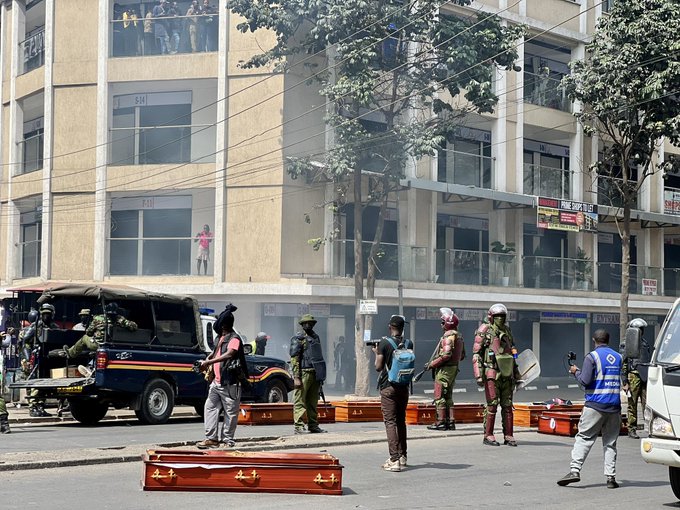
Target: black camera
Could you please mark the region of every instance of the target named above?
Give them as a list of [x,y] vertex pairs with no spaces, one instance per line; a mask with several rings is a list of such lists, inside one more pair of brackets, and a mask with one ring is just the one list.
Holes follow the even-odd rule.
[[195,373],[200,373],[200,370],[201,364],[203,360],[195,360],[193,364],[192,371],[197,372]]
[[381,343],[382,338],[380,339],[374,339],[364,340],[364,342],[365,346],[369,347],[373,347],[379,345],[380,341]]
[[576,355],[573,351],[569,351],[567,355],[567,359],[569,366],[573,366],[575,364],[574,362],[576,359]]

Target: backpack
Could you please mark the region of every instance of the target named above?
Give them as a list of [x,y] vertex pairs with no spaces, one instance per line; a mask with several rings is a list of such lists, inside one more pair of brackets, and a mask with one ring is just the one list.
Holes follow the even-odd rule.
[[390,336],[387,339],[394,349],[391,360],[391,363],[387,371],[388,381],[393,384],[400,385],[409,385],[412,381],[415,369],[415,355],[412,348],[413,346],[411,341],[406,339],[398,346]]

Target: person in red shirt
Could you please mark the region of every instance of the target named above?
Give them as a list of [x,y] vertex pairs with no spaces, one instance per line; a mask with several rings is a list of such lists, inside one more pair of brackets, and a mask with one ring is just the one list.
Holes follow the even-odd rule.
[[[238,308],[230,303],[212,326],[215,332],[220,335],[216,348],[210,356],[201,363],[200,371],[205,372],[212,364],[214,372],[214,379],[210,384],[209,390],[204,409],[205,440],[199,442],[196,446],[201,449],[218,447],[221,443],[230,448],[235,446],[234,436],[237,424],[241,397],[242,382],[247,379],[247,368],[242,338],[233,330],[234,320],[233,312]],[[219,437],[219,415],[224,409],[225,417],[221,441]],[[233,366],[238,359],[238,367]]]
[[204,272],[207,276],[207,272],[210,250],[210,244],[213,239],[213,234],[210,230],[209,225],[205,224],[202,231],[196,234],[194,241],[199,243],[199,251],[196,259],[197,261],[197,274],[200,274],[201,262],[203,262]]

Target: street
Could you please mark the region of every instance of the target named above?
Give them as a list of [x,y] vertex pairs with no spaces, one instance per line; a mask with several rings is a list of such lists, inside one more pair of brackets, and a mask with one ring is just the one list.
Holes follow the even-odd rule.
[[[669,488],[666,467],[644,464],[639,455],[639,442],[623,436],[619,439],[618,479],[622,487],[609,491],[604,485],[602,452],[599,443],[592,450],[582,472],[582,482],[565,488],[558,487],[554,482],[568,471],[572,438],[542,435],[525,429],[517,434],[519,448],[481,446],[481,426],[469,426],[467,435],[439,437],[433,432],[424,439],[412,440],[409,446],[409,468],[401,473],[385,473],[379,468],[387,455],[386,442],[370,444],[309,449],[315,452],[326,451],[338,457],[343,465],[343,496],[185,492],[144,492],[140,490],[141,462],[134,462],[25,471],[0,472],[0,482],[3,488],[2,509],[40,508],[45,509],[68,509],[86,504],[99,508],[140,509],[208,508],[215,505],[254,509],[275,507],[279,509],[296,508],[307,505],[313,508],[342,509],[491,508],[555,508],[592,506],[615,507],[680,507]],[[173,423],[162,426],[168,434],[180,436],[190,428],[195,437],[200,436],[200,422]],[[118,433],[132,428],[156,433],[151,427],[123,427],[85,430],[85,436],[94,430]],[[46,447],[50,443],[45,429],[37,440]],[[335,427],[360,428],[357,424],[335,424]],[[382,424],[365,424],[372,429]],[[238,427],[242,434],[248,427]]]

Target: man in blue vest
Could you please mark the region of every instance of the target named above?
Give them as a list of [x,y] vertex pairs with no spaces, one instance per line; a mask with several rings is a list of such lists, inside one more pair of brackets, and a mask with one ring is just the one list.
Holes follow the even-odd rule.
[[585,403],[579,423],[578,432],[572,452],[572,459],[569,473],[556,482],[562,487],[580,480],[580,470],[599,434],[601,433],[604,452],[604,471],[607,481],[607,488],[619,488],[615,478],[617,443],[621,425],[621,403],[620,399],[622,358],[620,354],[609,347],[609,333],[602,329],[597,329],[592,336],[596,348],[585,357],[582,370],[573,364],[569,370],[585,390]]

